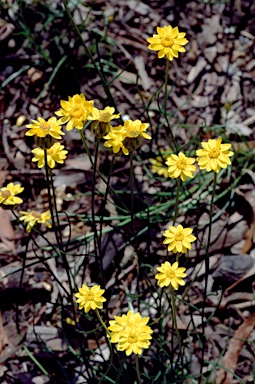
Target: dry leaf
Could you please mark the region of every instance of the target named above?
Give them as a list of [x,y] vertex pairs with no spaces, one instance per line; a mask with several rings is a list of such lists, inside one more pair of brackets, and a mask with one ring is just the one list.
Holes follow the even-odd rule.
[[0,229],[1,227],[0,237],[1,241],[7,246],[9,250],[13,250],[15,249],[14,236],[14,231],[12,225],[10,221],[11,215],[10,211],[6,210],[3,210],[0,206]]
[[236,331],[228,346],[228,348],[220,364],[227,369],[220,369],[217,375],[216,384],[232,384],[233,377],[233,373],[229,372],[230,371],[234,372],[238,361],[238,358],[244,343],[249,337],[255,326],[255,313],[247,318],[239,327]]

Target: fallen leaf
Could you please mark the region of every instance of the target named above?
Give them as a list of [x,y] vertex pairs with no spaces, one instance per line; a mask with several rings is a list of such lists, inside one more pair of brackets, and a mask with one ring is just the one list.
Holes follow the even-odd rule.
[[216,384],[231,384],[233,379],[233,374],[235,371],[238,360],[239,355],[245,342],[249,337],[255,326],[255,312],[245,319],[245,320],[239,327],[232,338],[229,343],[228,348],[221,362],[221,366],[224,366],[218,372],[216,380]]
[[0,237],[1,241],[7,246],[9,250],[13,250],[15,249],[14,236],[14,231],[12,225],[10,221],[11,215],[10,211],[6,210],[5,210],[0,207],[0,229],[1,227]]

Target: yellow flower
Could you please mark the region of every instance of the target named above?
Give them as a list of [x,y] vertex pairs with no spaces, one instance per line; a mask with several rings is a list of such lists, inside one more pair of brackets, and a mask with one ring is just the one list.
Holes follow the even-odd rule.
[[166,163],[169,167],[168,169],[169,177],[173,178],[177,178],[180,177],[182,181],[186,181],[187,177],[193,178],[194,177],[193,172],[197,171],[196,170],[196,166],[192,165],[195,161],[195,159],[186,157],[181,151],[178,155],[173,154],[168,157]]
[[182,267],[178,267],[178,262],[174,262],[172,266],[167,260],[165,263],[161,264],[161,266],[156,268],[160,273],[156,274],[155,278],[158,280],[157,284],[161,287],[167,286],[171,285],[176,291],[179,287],[179,285],[185,285],[185,283],[183,279],[182,278],[186,277],[186,268]]
[[65,135],[64,134],[61,130],[60,120],[57,120],[56,117],[52,117],[47,121],[39,117],[37,122],[36,120],[32,120],[33,124],[29,124],[25,126],[30,129],[24,134],[28,136],[33,136],[35,135],[39,137],[43,138],[49,135],[56,139],[61,139],[61,135]]
[[135,315],[132,311],[128,311],[127,315],[118,316],[114,316],[114,320],[110,321],[110,325],[108,328],[111,332],[110,336],[112,343],[118,343],[117,349],[120,351],[125,351],[127,356],[131,354],[132,352],[136,354],[141,354],[143,349],[149,347],[150,343],[151,336],[152,330],[147,324],[149,320],[149,317],[142,318],[139,312],[135,313]]
[[146,39],[150,43],[148,49],[155,51],[159,51],[158,54],[158,58],[163,58],[165,55],[171,62],[174,58],[178,58],[178,52],[186,52],[185,48],[182,46],[187,44],[188,40],[185,37],[186,33],[182,32],[180,33],[177,27],[173,28],[169,25],[162,28],[157,27],[157,33],[159,34],[154,34],[153,37]]
[[151,139],[151,137],[146,133],[145,132],[149,126],[150,125],[146,123],[142,123],[141,120],[137,120],[133,121],[131,120],[127,120],[123,123],[125,124],[122,126],[121,125],[115,128],[114,129],[114,130],[122,132],[124,137],[127,138],[135,138],[141,136],[147,139]]
[[[64,163],[64,159],[65,159],[68,152],[67,150],[64,150],[64,146],[59,143],[55,143],[52,147],[46,150],[47,152],[47,163],[50,168],[54,168],[56,163],[56,162],[62,164]],[[37,162],[38,160],[38,167],[41,168],[45,166],[44,150],[40,148],[36,148],[31,152],[35,154],[35,156],[32,160],[32,162]]]
[[7,186],[0,189],[0,204],[9,205],[14,205],[22,203],[24,201],[20,198],[15,196],[20,193],[25,189],[19,184],[14,185],[14,183],[10,182]]
[[105,147],[110,148],[112,147],[112,150],[114,154],[119,154],[121,151],[122,150],[125,155],[128,155],[129,154],[128,150],[124,147],[123,142],[124,138],[125,138],[123,133],[121,132],[114,131],[114,128],[112,128],[112,130],[107,134],[109,135],[104,136],[104,139],[107,140],[104,144]]
[[184,253],[188,250],[186,249],[191,249],[191,243],[195,241],[196,237],[192,235],[191,236],[192,230],[191,228],[183,228],[182,224],[177,226],[178,227],[170,226],[169,225],[169,229],[164,232],[163,234],[166,238],[163,242],[164,244],[168,244],[168,251],[172,251],[174,253],[180,252]]
[[44,224],[49,228],[51,228],[50,219],[51,219],[51,215],[49,210],[48,210],[45,212],[41,213],[37,211],[29,211],[31,212],[20,211],[19,213],[23,215],[19,218],[22,222],[24,219],[24,224],[27,224],[26,229],[27,232],[30,233],[32,228],[38,223],[39,224]]
[[234,153],[229,150],[231,148],[231,144],[221,144],[222,138],[216,139],[209,139],[208,142],[202,142],[201,144],[203,148],[196,151],[196,155],[198,156],[198,164],[201,169],[206,169],[207,172],[213,171],[217,173],[219,172],[221,168],[225,169],[229,165],[231,164],[229,157],[233,156]]
[[162,175],[166,178],[168,178],[168,169],[163,162],[161,156],[157,156],[156,159],[150,158],[149,160],[152,165],[152,171],[153,173],[157,173],[160,177]]
[[77,94],[72,97],[68,96],[68,101],[61,100],[60,103],[62,108],[54,113],[62,118],[60,120],[62,124],[67,123],[66,127],[67,131],[74,129],[72,128],[82,129],[87,121],[89,116],[93,109],[94,101],[92,100],[90,101],[86,100],[85,96],[82,94],[79,95]]
[[88,115],[88,120],[96,121],[96,120],[100,122],[105,122],[105,123],[109,122],[113,119],[116,119],[120,117],[120,113],[116,114],[114,114],[115,109],[113,107],[109,107],[109,106],[102,110],[98,110],[97,108],[93,108],[91,113],[89,117]]
[[84,309],[85,312],[87,312],[91,309],[94,310],[97,308],[102,309],[103,305],[102,303],[106,301],[106,299],[101,295],[106,291],[103,289],[98,285],[96,285],[91,288],[90,289],[87,285],[83,284],[81,288],[79,288],[79,292],[74,295],[77,299],[76,301],[79,305],[79,309]]

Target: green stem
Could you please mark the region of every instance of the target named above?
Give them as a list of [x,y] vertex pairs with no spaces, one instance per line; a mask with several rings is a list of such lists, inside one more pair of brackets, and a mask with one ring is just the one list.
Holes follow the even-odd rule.
[[97,308],[96,307],[95,311],[99,321],[105,330],[107,334],[107,335],[110,339],[110,332],[107,327],[100,314]]
[[134,241],[134,248],[136,253],[137,263],[136,262],[137,270],[137,290],[138,304],[138,308],[139,310],[140,299],[139,301],[140,295],[139,276],[140,272],[139,257],[139,252],[137,244],[137,243],[134,220],[134,171],[133,156],[133,152],[131,152],[130,155],[130,181],[131,201],[131,217],[132,229]]
[[79,30],[68,8],[67,1],[68,0],[63,0],[63,3],[67,14],[76,32],[76,33],[85,49],[85,50],[93,65],[100,77],[106,94],[111,104],[115,109],[117,112],[117,109],[111,93],[107,82],[105,78],[103,73],[100,70],[83,39]]
[[177,145],[171,128],[167,115],[167,103],[168,93],[167,89],[168,87],[169,69],[169,61],[168,58],[166,62],[165,77],[164,102],[164,114],[171,138],[172,141],[174,146],[175,150],[177,150]]
[[60,231],[60,224],[58,212],[57,208],[56,197],[54,185],[52,171],[53,170],[49,169],[50,185],[52,192],[54,206],[56,218],[57,220],[57,225],[61,247],[60,249],[62,252],[63,248],[63,243],[61,234],[59,233]]
[[166,62],[165,77],[165,81],[164,98],[164,113],[165,117],[167,113],[167,102],[168,90],[167,92],[168,85],[169,69],[169,62],[168,58]]
[[138,355],[136,353],[135,357],[136,367],[137,376],[139,384],[142,384],[140,372],[139,367]]
[[103,287],[105,286],[103,270],[103,265],[101,251],[101,247],[98,245],[100,244],[98,236],[97,227],[95,219],[95,192],[96,172],[96,168],[98,153],[100,139],[96,137],[95,155],[93,171],[92,176],[92,202],[91,207],[92,221],[92,225],[94,233],[94,241],[95,255],[97,262],[99,257],[99,272],[101,283]]
[[87,144],[86,139],[84,135],[83,130],[79,130],[80,135],[85,149],[91,163],[92,167],[94,167],[94,164],[91,156],[90,151]]
[[[209,226],[207,242],[206,248],[205,263],[205,285],[203,298],[202,315],[202,334],[205,335],[205,332],[206,320],[204,320],[205,309],[207,294],[208,280],[210,268],[209,259],[209,253],[211,237],[212,223],[213,209],[213,205],[214,201],[217,182],[217,174],[215,171],[214,174],[213,188],[210,206],[209,221]],[[200,381],[201,383],[202,377],[202,372],[204,364],[205,345],[202,349],[201,363],[200,372],[201,374]]]
[[181,361],[181,365],[183,368],[183,354],[181,340],[180,334],[178,328],[177,320],[176,309],[175,301],[174,290],[172,286],[170,286],[170,295],[171,299],[172,313],[174,326],[176,333],[179,347],[180,351]]
[[177,182],[176,194],[175,203],[174,214],[173,223],[173,227],[175,224],[178,213],[179,199],[180,188],[181,180],[181,179],[182,178],[178,177]]
[[48,165],[47,158],[47,149],[44,149],[44,155],[45,169],[46,177],[47,189],[49,206],[51,215],[53,230],[54,231],[57,243],[59,249],[61,249],[61,246],[58,234],[58,229],[56,225],[54,212],[52,203],[51,194],[51,185],[50,181]]

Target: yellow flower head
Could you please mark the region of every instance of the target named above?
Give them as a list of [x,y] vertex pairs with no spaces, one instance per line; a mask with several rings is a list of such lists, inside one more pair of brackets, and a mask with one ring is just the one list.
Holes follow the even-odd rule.
[[114,129],[123,133],[123,136],[126,138],[136,138],[140,136],[141,136],[147,139],[151,139],[151,137],[145,132],[149,126],[150,125],[146,123],[142,123],[141,120],[137,120],[133,121],[131,120],[127,120],[123,123],[125,124],[122,126],[121,125],[115,128]]
[[169,25],[170,26],[164,26],[163,28],[157,27],[157,34],[154,34],[153,37],[146,39],[150,43],[148,49],[155,51],[159,51],[158,54],[158,58],[163,58],[165,55],[171,62],[174,58],[178,58],[178,52],[186,52],[185,48],[182,46],[187,44],[188,40],[185,37],[186,33],[182,32],[180,33],[177,27],[173,28]]
[[[47,152],[47,163],[50,168],[54,168],[56,163],[58,163],[63,164],[65,159],[68,152],[67,150],[64,150],[64,146],[59,143],[55,143],[52,147],[46,150]],[[38,160],[38,167],[41,168],[45,166],[44,150],[40,148],[36,148],[31,151],[35,154],[35,156],[32,160],[32,162],[37,162]]]
[[168,169],[163,161],[161,156],[157,156],[156,159],[150,158],[149,160],[152,165],[152,173],[156,173],[160,176],[162,175],[166,178],[168,178]]
[[150,343],[151,336],[152,330],[147,324],[149,320],[149,317],[142,318],[139,312],[135,313],[135,315],[132,311],[128,311],[127,315],[118,316],[114,316],[114,320],[110,321],[110,325],[108,328],[111,332],[110,336],[112,343],[118,343],[117,349],[120,351],[125,351],[127,356],[133,353],[138,354],[142,354],[142,349],[149,347]]
[[96,285],[91,288],[90,289],[87,285],[83,284],[81,288],[79,288],[79,292],[74,295],[77,299],[76,301],[79,305],[79,309],[84,309],[85,312],[89,312],[90,309],[94,310],[97,308],[101,309],[103,308],[103,304],[101,304],[107,300],[101,295],[106,291],[103,289],[98,285]]
[[32,228],[38,223],[39,224],[44,224],[48,227],[51,228],[51,222],[50,224],[51,216],[50,211],[48,210],[45,212],[41,213],[37,211],[29,211],[31,212],[20,211],[19,213],[23,215],[19,219],[22,221],[24,221],[24,224],[27,224],[26,229],[27,232],[30,233]]
[[173,154],[168,157],[166,163],[169,167],[168,169],[169,177],[173,178],[177,178],[180,177],[182,181],[186,181],[187,177],[193,178],[194,176],[193,174],[196,170],[196,166],[192,165],[195,161],[195,159],[186,157],[181,151],[178,155]]
[[94,103],[93,99],[90,101],[86,100],[85,96],[82,94],[79,95],[77,94],[72,97],[68,96],[68,101],[61,100],[60,104],[62,108],[54,113],[62,118],[60,120],[62,124],[68,123],[66,127],[67,131],[74,129],[72,128],[82,129],[87,121],[93,109]]
[[169,229],[164,232],[163,234],[166,238],[163,242],[164,244],[168,244],[168,251],[172,251],[174,253],[180,252],[184,253],[188,250],[186,249],[191,249],[191,243],[195,241],[196,237],[192,235],[191,236],[192,230],[191,228],[183,228],[182,224],[177,226],[178,227],[170,226],[169,225]]
[[22,203],[24,201],[20,198],[15,196],[20,193],[25,189],[19,184],[15,184],[11,182],[7,186],[0,189],[0,204],[7,205],[14,205]]
[[120,113],[116,114],[114,114],[115,109],[113,107],[109,107],[109,106],[102,110],[96,109],[98,108],[93,108],[91,113],[89,117],[88,115],[88,120],[103,122],[107,123],[114,119],[116,119],[120,117]]
[[201,144],[203,148],[196,151],[196,155],[198,156],[198,164],[201,169],[206,169],[207,172],[213,171],[217,173],[219,172],[221,168],[225,169],[229,165],[231,164],[229,157],[233,156],[234,153],[229,150],[231,148],[231,144],[221,144],[222,138],[216,139],[209,139],[208,142],[202,142]]
[[123,142],[123,141],[125,138],[124,133],[120,131],[116,131],[114,130],[116,129],[112,128],[108,135],[104,136],[104,139],[107,140],[104,144],[104,146],[108,148],[112,148],[113,153],[115,154],[119,154],[121,151],[122,150],[125,155],[128,155],[129,154],[128,150],[124,147]]
[[167,286],[171,285],[176,291],[179,287],[179,285],[185,285],[185,281],[182,279],[187,276],[186,275],[185,270],[186,272],[186,268],[182,267],[178,267],[178,262],[174,262],[172,266],[167,260],[165,263],[161,264],[161,266],[156,268],[160,273],[156,274],[155,278],[158,280],[157,284],[161,287]]
[[56,139],[61,139],[61,135],[65,135],[64,134],[61,130],[60,120],[57,120],[56,117],[52,117],[47,121],[39,117],[38,120],[32,120],[33,124],[29,124],[25,126],[30,129],[26,132],[27,137],[28,136],[34,136],[34,135],[39,137],[44,138],[48,135],[49,135]]

